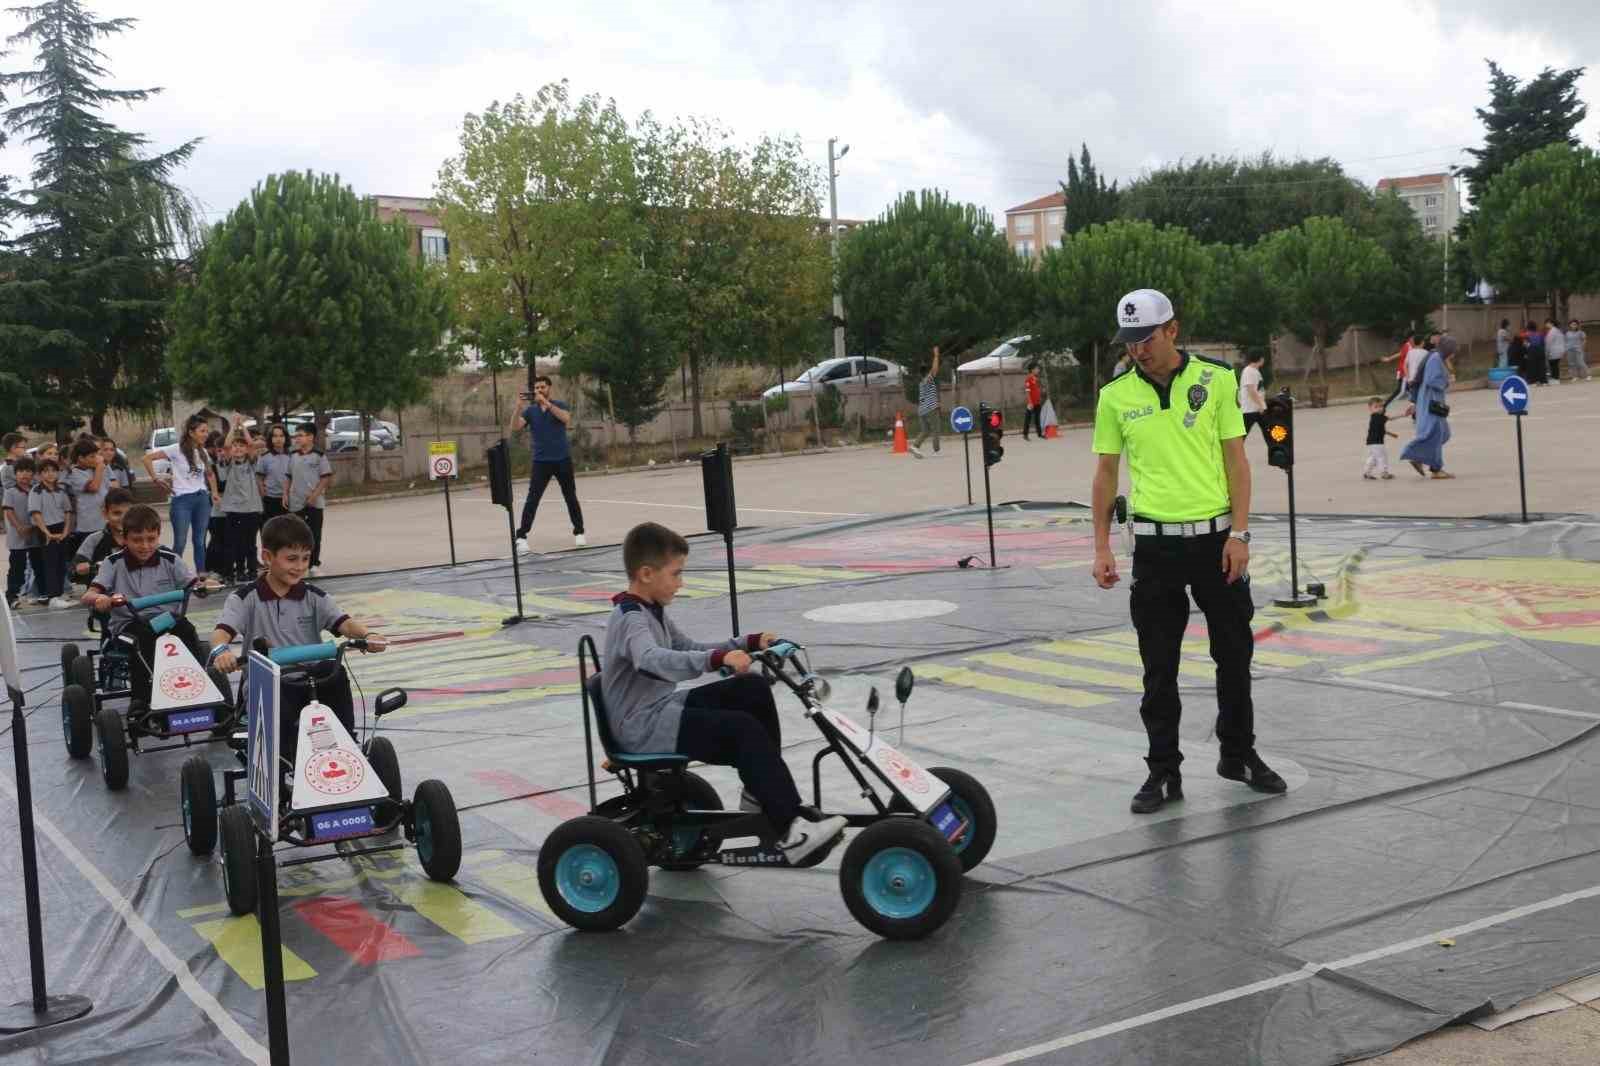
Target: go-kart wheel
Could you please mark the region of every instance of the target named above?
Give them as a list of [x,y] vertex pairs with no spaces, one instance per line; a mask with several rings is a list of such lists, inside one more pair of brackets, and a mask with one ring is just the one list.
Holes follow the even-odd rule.
[[850,912],[867,929],[889,940],[919,940],[943,926],[960,900],[963,877],[961,863],[945,838],[928,824],[911,817],[894,817],[870,825],[852,840],[845,852],[839,873],[842,896]]
[[80,654],[73,659],[67,669],[69,683],[79,685],[90,693],[94,692],[96,685],[95,672],[93,662],[90,656]]
[[[683,803],[686,808],[697,810],[723,810],[723,804],[714,787],[702,777],[692,772],[684,771],[681,775],[683,782]],[[705,834],[703,829],[674,829],[671,841],[675,856],[691,855],[700,847]],[[661,863],[660,869],[672,871],[687,871],[699,868],[704,863],[696,861],[675,862]]]
[[391,799],[398,803],[403,801],[402,777],[396,752],[391,742],[385,737],[375,737],[368,740],[363,747],[363,751],[374,771],[387,790]]
[[450,881],[459,869],[462,856],[461,832],[456,808],[450,790],[441,780],[429,779],[419,784],[414,795],[412,809],[418,858],[428,876],[434,881]]
[[994,842],[997,830],[997,814],[995,806],[985,787],[975,778],[960,770],[944,767],[930,767],[928,771],[951,788],[952,794],[949,800],[952,809],[969,824],[967,829],[951,843],[965,872],[972,870],[985,859]]
[[60,660],[62,675],[62,683],[64,687],[71,683],[70,668],[73,661],[79,657],[81,651],[75,643],[66,643],[60,651]]
[[110,791],[119,791],[126,786],[129,770],[126,737],[121,716],[112,708],[102,707],[95,717],[95,727],[100,768],[105,785]]
[[62,720],[66,750],[71,758],[80,759],[89,755],[93,745],[94,716],[95,712],[93,695],[79,685],[68,685],[62,695]]
[[581,816],[561,824],[546,838],[538,856],[538,875],[542,894],[554,913],[569,925],[584,931],[612,931],[627,923],[641,908],[648,888],[648,867],[643,849],[631,833],[619,825],[603,817]]
[[215,846],[218,832],[218,811],[212,769],[203,756],[193,755],[183,763],[180,778],[180,799],[185,837],[191,853],[197,856],[208,856]]
[[223,808],[219,821],[224,887],[228,905],[232,914],[241,916],[251,913],[256,909],[258,894],[255,859],[256,847],[255,831],[249,813],[241,803]]

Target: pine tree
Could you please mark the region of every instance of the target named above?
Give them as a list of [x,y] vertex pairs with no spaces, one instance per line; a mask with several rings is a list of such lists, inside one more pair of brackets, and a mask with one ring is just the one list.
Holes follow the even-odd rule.
[[1489,107],[1475,109],[1485,128],[1484,147],[1466,150],[1478,163],[1462,169],[1475,197],[1482,194],[1494,177],[1518,159],[1550,144],[1561,142],[1576,148],[1580,141],[1572,133],[1587,115],[1587,107],[1578,96],[1576,84],[1585,71],[1582,67],[1559,71],[1546,67],[1538,76],[1525,83],[1505,71],[1494,61],[1488,61],[1490,96]]
[[18,421],[61,434],[88,415],[94,432],[104,432],[104,416],[110,408],[154,408],[162,393],[163,316],[175,279],[177,249],[192,236],[192,212],[185,196],[171,184],[172,174],[193,154],[197,139],[160,154],[146,155],[147,139],[100,117],[105,107],[146,101],[160,89],[109,89],[99,40],[132,28],[133,18],[98,19],[77,0],[52,0],[43,4],[12,9],[26,24],[8,43],[35,47],[35,67],[0,74],[0,89],[15,89],[24,100],[4,111],[5,128],[36,149],[30,187],[0,198],[14,235],[0,244],[0,343],[31,390]]
[[1066,200],[1066,211],[1064,235],[1071,235],[1098,223],[1109,222],[1117,217],[1121,206],[1121,194],[1115,181],[1108,187],[1098,173],[1085,142],[1081,147],[1081,164],[1068,156],[1068,180],[1060,186]]

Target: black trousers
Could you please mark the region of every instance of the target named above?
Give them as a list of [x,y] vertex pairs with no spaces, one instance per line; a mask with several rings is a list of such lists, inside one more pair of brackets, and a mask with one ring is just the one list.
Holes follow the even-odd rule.
[[576,491],[574,467],[570,458],[559,462],[534,462],[529,487],[517,533],[518,538],[526,537],[531,531],[540,500],[552,477],[558,481],[566,504],[574,535],[581,535],[584,531],[584,522]]
[[736,767],[744,787],[758,800],[777,834],[784,834],[798,812],[801,800],[795,781],[781,754],[781,732],[771,688],[759,675],[738,675],[689,690],[681,721],[676,751],[703,762]]
[[1391,403],[1406,390],[1406,382],[1404,378],[1397,376],[1395,380],[1395,384],[1392,392],[1385,400],[1383,405],[1386,411],[1389,404]]
[[262,500],[263,508],[261,519],[263,524],[271,518],[287,513],[280,497],[264,496]]
[[1042,412],[1042,404],[1038,406],[1027,406],[1022,433],[1025,440],[1029,435],[1029,428],[1031,425],[1041,438],[1044,436],[1041,422]]
[[[313,684],[304,679],[304,674],[290,673],[283,675],[279,699],[280,707],[280,757],[293,764],[296,756],[300,713],[314,699],[328,706],[358,744],[361,739],[355,735],[353,698],[347,673],[341,662],[330,679]],[[326,670],[326,664],[313,664],[310,671],[320,677],[319,669]]]
[[[1258,426],[1262,425],[1263,413],[1259,412],[1244,412],[1242,415],[1245,432],[1244,436],[1247,440],[1252,429]],[[1263,439],[1265,440],[1265,430],[1263,427],[1262,432]]]
[[[46,542],[40,549],[39,564],[35,570],[37,596],[58,597],[63,594],[66,575],[72,553],[70,537],[63,540]],[[46,527],[52,533],[59,533],[66,527],[64,522]]]
[[296,512],[307,524],[312,532],[313,540],[313,555],[311,565],[319,568],[322,564],[321,550],[323,542],[323,531],[324,509],[316,507],[308,506]]
[[1190,614],[1190,592],[1206,618],[1211,655],[1216,665],[1217,735],[1223,756],[1236,757],[1248,754],[1255,745],[1250,669],[1254,640],[1251,624],[1254,612],[1248,576],[1228,585],[1221,563],[1227,532],[1195,537],[1137,537],[1134,551],[1131,611],[1144,668],[1144,694],[1140,710],[1149,741],[1150,765],[1175,769],[1182,760],[1179,730],[1181,714],[1178,681],[1184,635]]
[[258,569],[258,553],[256,547],[256,537],[262,516],[255,513],[225,513],[226,533],[226,555],[221,566],[214,568],[225,576],[231,576],[239,579],[254,578]]
[[[131,699],[149,706],[152,681],[150,665],[154,657],[157,635],[147,620],[140,618],[128,624],[124,631],[134,638],[138,651],[130,664],[130,676]],[[206,663],[206,654],[202,649],[198,636],[193,626],[186,617],[178,616],[174,626],[167,631],[180,639],[201,664]]]

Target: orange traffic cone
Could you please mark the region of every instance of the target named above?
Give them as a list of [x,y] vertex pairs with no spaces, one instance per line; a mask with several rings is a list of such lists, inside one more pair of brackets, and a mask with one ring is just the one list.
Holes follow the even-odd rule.
[[897,412],[894,427],[893,445],[892,449],[893,453],[902,454],[909,451],[907,435],[902,413]]
[[1048,426],[1045,429],[1044,435],[1046,439],[1055,439],[1058,435],[1058,428],[1057,424],[1053,423]]

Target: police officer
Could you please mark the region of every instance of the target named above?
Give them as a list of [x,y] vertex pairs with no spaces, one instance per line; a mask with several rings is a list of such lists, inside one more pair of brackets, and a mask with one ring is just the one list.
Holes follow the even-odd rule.
[[1168,297],[1153,289],[1139,289],[1118,301],[1116,341],[1125,343],[1135,369],[1107,383],[1099,393],[1092,448],[1099,456],[1093,487],[1095,553],[1093,576],[1100,588],[1110,589],[1120,580],[1110,538],[1121,454],[1127,452],[1130,470],[1132,531],[1134,536],[1131,612],[1144,669],[1144,692],[1140,712],[1149,738],[1148,778],[1131,801],[1134,813],[1149,813],[1182,796],[1178,677],[1191,593],[1206,618],[1211,654],[1216,664],[1218,716],[1215,730],[1222,750],[1217,773],[1265,793],[1285,793],[1287,784],[1255,753],[1250,668],[1253,651],[1253,606],[1248,575],[1250,477],[1236,378],[1229,365],[1178,349],[1179,325]]

